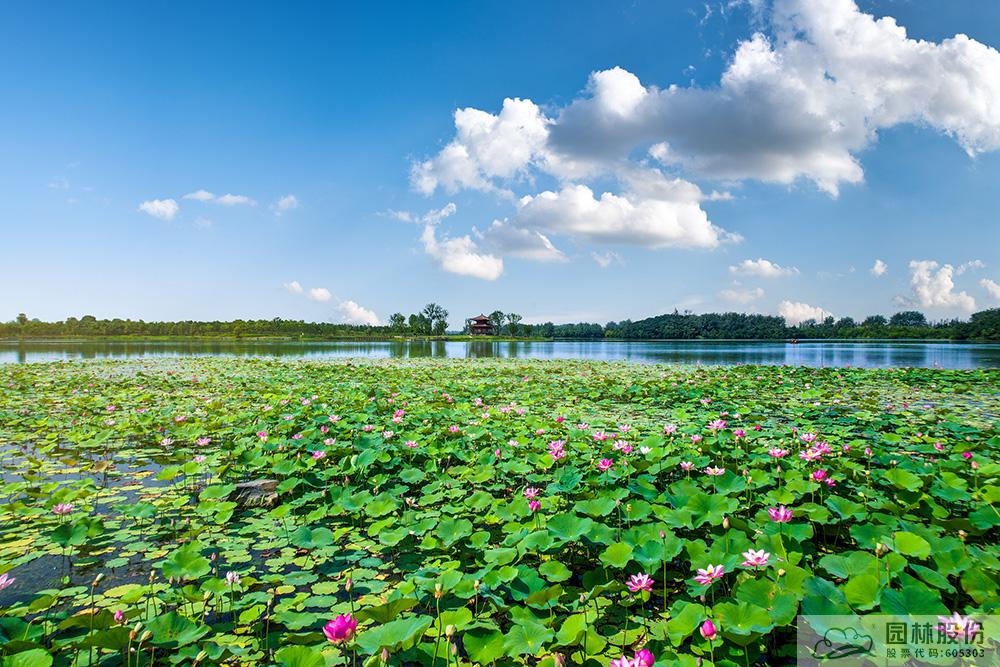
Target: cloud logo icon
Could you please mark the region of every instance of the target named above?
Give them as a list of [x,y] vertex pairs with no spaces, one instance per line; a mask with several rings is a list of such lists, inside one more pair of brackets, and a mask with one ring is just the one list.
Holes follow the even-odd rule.
[[853,628],[830,628],[813,647],[813,656],[826,660],[832,660],[857,655],[870,655],[873,644],[872,636],[859,632]]

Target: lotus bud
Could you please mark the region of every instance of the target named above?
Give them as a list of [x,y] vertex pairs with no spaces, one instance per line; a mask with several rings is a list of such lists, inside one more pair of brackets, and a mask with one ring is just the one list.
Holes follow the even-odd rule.
[[153,637],[152,632],[148,631],[148,630],[144,632],[140,638],[139,642],[140,644],[144,643]]
[[723,519],[722,526],[724,529],[728,529],[730,525],[730,523],[728,517],[724,517]]
[[197,664],[206,658],[208,655],[206,651],[202,650],[197,655],[194,660],[194,664]]
[[782,568],[781,567],[778,571],[778,576],[781,577],[785,576],[786,572],[786,570]]
[[966,531],[962,530],[959,530],[958,533],[959,536],[962,541],[965,541],[967,535]]
[[350,577],[348,577],[345,584],[345,589],[348,593],[352,590],[353,586],[353,579]]
[[659,535],[661,539],[665,539],[666,535],[665,531],[661,530],[659,531]]
[[474,590],[478,592],[480,588],[481,584],[481,581],[477,578],[474,582]]
[[451,638],[454,634],[456,629],[454,625],[450,624],[446,626],[445,631],[445,635],[447,638]]
[[457,648],[457,644],[453,643],[451,645],[451,652],[452,656],[457,656],[458,649]]
[[556,667],[564,667],[566,663],[566,658],[563,654],[559,653],[555,653],[553,656],[553,660]]
[[582,592],[579,596],[579,601],[582,605],[583,604],[586,602],[586,595],[583,593]]
[[387,648],[383,648],[380,656],[383,663],[384,664],[388,664],[390,655],[388,650]]
[[103,572],[98,574],[95,578],[92,583],[92,586],[96,587],[105,577],[105,575]]
[[442,587],[440,583],[436,583],[435,586],[435,590],[434,595],[436,599],[440,599],[443,595]]
[[877,543],[875,546],[875,552],[877,556],[881,556],[886,550],[886,546],[881,543]]

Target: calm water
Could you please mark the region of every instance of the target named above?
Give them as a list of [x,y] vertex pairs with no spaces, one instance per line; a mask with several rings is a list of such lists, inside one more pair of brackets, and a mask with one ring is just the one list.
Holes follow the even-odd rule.
[[643,363],[668,363],[725,365],[740,364],[780,364],[816,366],[979,368],[1000,366],[1000,344],[976,344],[939,342],[841,341],[807,341],[794,345],[778,342],[718,341],[639,341],[471,342],[419,341],[351,342],[260,342],[182,340],[167,342],[65,341],[0,342],[0,363],[21,363],[63,360],[196,356],[252,356],[315,359],[352,357],[395,358],[472,358],[493,357],[516,358],[620,360]]

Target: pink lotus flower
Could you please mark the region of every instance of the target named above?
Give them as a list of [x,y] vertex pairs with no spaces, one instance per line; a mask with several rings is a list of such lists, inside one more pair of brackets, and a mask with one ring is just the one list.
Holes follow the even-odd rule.
[[697,575],[693,578],[696,582],[702,585],[709,585],[715,580],[721,578],[725,573],[724,565],[713,565],[709,564],[706,568],[697,570]]
[[197,455],[193,457],[193,461],[196,463],[203,463],[206,459],[207,458],[203,455]]
[[611,660],[609,664],[610,667],[637,667],[634,658],[632,659],[623,656],[616,659]]
[[343,418],[338,415],[333,414],[328,416],[328,420],[332,423],[334,423],[338,422]]
[[10,577],[8,573],[0,574],[0,591],[1,591],[12,585],[16,580],[14,577]]
[[592,436],[593,440],[598,441],[604,441],[608,439],[609,435],[602,431],[596,431]]
[[789,522],[793,515],[793,511],[785,506],[773,507],[767,509],[768,514],[773,521],[777,523],[782,523]]
[[262,442],[266,442],[268,438],[268,434],[264,431],[260,431],[256,433],[258,437]]
[[716,641],[717,635],[716,627],[712,621],[707,618],[700,627],[699,631],[703,638],[704,638],[710,642]]
[[647,649],[641,649],[635,653],[634,660],[636,667],[653,667],[656,661],[655,656]]
[[362,430],[367,433],[373,431],[375,427],[373,425],[367,424],[362,427]]
[[565,420],[565,417],[563,416],[557,416],[555,419],[556,423],[562,424]]
[[199,446],[205,446],[211,443],[211,439],[207,437],[201,437],[196,440],[196,444]]
[[771,448],[768,453],[771,457],[779,459],[785,457],[789,452],[788,450],[779,448]]
[[817,435],[811,432],[807,432],[800,435],[799,437],[802,442],[811,443],[817,439]]
[[941,442],[935,442],[933,446],[935,450],[939,452],[944,450],[944,448]]
[[746,436],[746,434],[745,430],[741,429],[734,429],[733,431],[733,435],[737,438],[742,438]]
[[525,498],[530,500],[535,498],[540,495],[541,491],[535,487],[528,487],[524,490],[523,494]]
[[460,427],[456,425],[451,425],[448,429],[450,433],[457,433],[460,431]]
[[820,452],[819,452],[814,449],[808,449],[810,450],[805,450],[799,453],[799,457],[803,460],[809,462],[819,459],[821,456]]
[[604,458],[599,461],[597,465],[598,465],[599,470],[603,472],[608,470],[613,467],[614,464],[612,459]]
[[303,434],[301,433],[297,433],[292,436],[294,440],[299,440],[303,438]]
[[683,461],[679,463],[682,470],[688,471],[692,470],[694,466],[693,462],[689,461]]
[[536,500],[531,500],[528,504],[529,508],[532,513],[536,512],[540,509],[541,505],[540,501]]
[[765,566],[769,563],[770,554],[762,550],[756,550],[751,549],[741,554],[744,558],[743,567],[760,567]]
[[663,433],[668,435],[674,434],[677,430],[677,426],[673,424],[668,424],[663,427]]
[[716,419],[709,423],[707,428],[710,430],[720,430],[725,428],[728,423],[724,420],[720,419]]
[[324,626],[323,631],[328,640],[336,644],[348,641],[354,637],[357,626],[357,622],[350,613],[346,615],[338,615]]
[[314,460],[320,460],[326,456],[326,452],[323,450],[316,450],[312,452],[311,451],[311,455]]
[[709,466],[703,471],[707,474],[711,476],[720,476],[726,472],[723,468]]
[[564,442],[560,440],[549,442],[549,452],[554,460],[558,460],[566,456],[566,453],[564,449]]
[[56,505],[52,508],[52,512],[57,515],[65,515],[71,513],[73,510],[73,505],[69,503],[61,503]]
[[820,482],[824,481],[827,477],[827,471],[824,469],[818,469],[809,476],[815,481]]
[[577,424],[576,428],[580,430],[585,430],[589,429],[589,424],[584,422],[580,422],[582,423]]
[[626,584],[629,590],[633,593],[637,593],[641,591],[651,592],[654,581],[648,574],[643,573],[633,575],[627,580]]
[[962,453],[962,457],[966,459],[971,459],[973,455],[972,452],[967,451]]
[[695,444],[701,441],[703,436],[696,434],[690,436],[690,439],[693,444]]
[[113,617],[115,622],[121,624],[125,623],[126,617],[123,611],[119,609],[114,612]]
[[411,440],[406,440],[408,441],[405,441],[404,445],[409,448],[415,448],[417,447],[417,443],[415,441]]

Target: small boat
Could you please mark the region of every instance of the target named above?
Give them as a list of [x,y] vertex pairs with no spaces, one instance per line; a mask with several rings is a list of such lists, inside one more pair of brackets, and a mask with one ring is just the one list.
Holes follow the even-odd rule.
[[793,344],[794,345],[799,343],[798,339],[793,338],[788,341],[789,344]]

